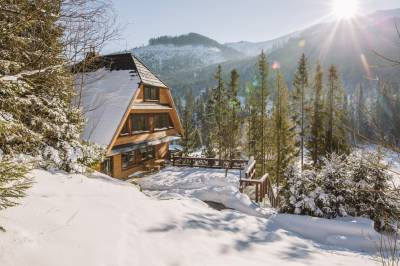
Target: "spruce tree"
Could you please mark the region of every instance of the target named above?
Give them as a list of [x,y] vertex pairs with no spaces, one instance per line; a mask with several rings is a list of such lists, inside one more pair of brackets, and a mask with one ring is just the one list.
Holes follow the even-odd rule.
[[195,105],[195,111],[194,109],[195,115],[194,124],[197,132],[198,132],[199,141],[199,145],[203,148],[205,145],[205,137],[208,133],[208,128],[207,130],[205,119],[206,119],[205,110],[205,105],[206,107],[204,94],[203,92],[196,100]]
[[324,118],[325,120],[324,111],[323,88],[323,71],[321,66],[319,62],[318,63],[315,71],[315,75],[312,88],[313,92],[312,98],[313,102],[312,108],[310,116],[310,130],[309,137],[306,142],[306,146],[313,162],[314,167],[319,166],[321,162],[324,155],[325,144],[324,143]]
[[278,190],[282,181],[281,179],[291,163],[295,155],[294,125],[292,123],[289,116],[288,105],[288,88],[282,75],[278,71],[276,79],[276,88],[275,86],[276,93],[272,116],[272,137],[274,160],[271,173],[275,178]]
[[254,158],[258,158],[257,153],[256,144],[259,139],[258,132],[259,134],[259,125],[258,121],[259,117],[257,112],[259,108],[257,103],[258,101],[258,97],[255,89],[252,83],[248,83],[246,87],[246,100],[245,109],[247,120],[247,124],[246,122],[247,128],[247,153],[249,157],[253,156]]
[[21,1],[7,1],[7,11],[0,12],[0,55],[0,115],[7,130],[0,132],[0,148],[6,156],[12,156],[21,153],[37,156],[41,156],[45,159],[44,164],[51,163],[52,166],[72,172],[84,172],[87,167],[99,161],[101,153],[98,148],[81,142],[79,137],[84,123],[84,118],[78,109],[73,107],[71,103],[74,95],[72,75],[62,55],[64,48],[60,40],[63,35],[63,29],[57,22],[60,16],[61,8],[61,1],[41,1],[35,2],[25,0]]
[[365,103],[366,102],[366,98],[364,96],[364,89],[362,85],[360,85],[358,89],[356,91],[356,98],[357,96],[356,105],[355,115],[356,129],[356,136],[358,140],[364,140],[365,142],[365,139],[370,137],[369,128],[368,113],[368,109]]
[[325,154],[329,155],[330,154],[335,153],[340,155],[346,153],[348,153],[349,149],[348,142],[348,136],[346,126],[346,112],[344,100],[344,93],[343,88],[339,79],[338,71],[334,65],[332,65],[329,70],[328,82],[326,98],[326,114],[327,116],[325,130]]
[[267,148],[266,131],[266,127],[267,115],[266,108],[268,96],[268,83],[269,67],[265,53],[262,51],[258,61],[258,78],[259,102],[259,119],[260,123],[259,127],[261,132],[260,137],[260,157],[255,159],[261,160],[261,172],[263,175],[266,171],[266,152]]
[[235,68],[234,70],[231,71],[231,80],[229,85],[228,94],[228,115],[227,119],[228,147],[228,156],[230,159],[234,159],[238,152],[240,137],[239,133],[241,124],[241,121],[239,115],[241,107],[240,106],[240,102],[238,98],[239,75]]
[[305,121],[306,97],[306,93],[309,85],[308,76],[307,59],[304,53],[303,53],[299,61],[295,76],[293,83],[294,87],[292,103],[293,105],[293,118],[299,131],[300,138],[300,142],[299,144],[300,148],[301,166],[301,170],[303,170],[304,160],[304,146],[305,130],[306,126]]
[[184,131],[184,135],[181,140],[181,144],[183,148],[183,154],[186,156],[193,152],[197,145],[198,145],[197,132],[194,121],[194,98],[191,90],[188,90],[185,96],[185,104],[183,110],[182,120],[182,124]]
[[217,129],[215,117],[215,104],[214,93],[215,89],[211,89],[207,90],[207,101],[205,106],[205,110],[204,117],[205,115],[204,123],[204,127],[206,130],[204,133],[204,145],[203,155],[204,155],[211,158],[215,157],[216,144],[217,134],[216,136]]
[[222,158],[226,157],[227,153],[227,140],[228,136],[227,127],[227,113],[228,115],[227,105],[228,99],[225,86],[225,83],[222,76],[222,69],[221,65],[219,65],[216,72],[214,77],[217,82],[217,85],[213,91],[214,105],[215,133],[211,135],[216,138],[215,143],[217,144],[218,158]]

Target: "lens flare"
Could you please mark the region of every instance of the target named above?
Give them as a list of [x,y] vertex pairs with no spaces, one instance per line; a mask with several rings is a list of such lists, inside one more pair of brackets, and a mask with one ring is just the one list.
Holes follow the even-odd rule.
[[352,18],[356,16],[359,10],[359,5],[358,0],[333,0],[332,6],[333,10],[333,15],[338,19],[348,19]]

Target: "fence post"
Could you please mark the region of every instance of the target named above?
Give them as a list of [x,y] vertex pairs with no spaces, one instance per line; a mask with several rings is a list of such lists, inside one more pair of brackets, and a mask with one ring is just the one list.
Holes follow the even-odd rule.
[[258,199],[258,184],[256,183],[255,197],[255,201],[258,202],[259,202]]

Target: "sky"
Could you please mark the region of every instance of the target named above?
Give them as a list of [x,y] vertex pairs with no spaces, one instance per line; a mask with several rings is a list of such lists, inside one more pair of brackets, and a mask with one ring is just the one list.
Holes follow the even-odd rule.
[[[112,0],[117,18],[117,23],[122,28],[119,40],[114,41],[106,47],[106,51],[117,51],[124,50],[147,44],[150,38],[166,35],[174,36],[194,32],[199,33],[216,40],[221,43],[243,41],[257,42],[269,40],[303,29],[316,23],[324,21],[332,12],[332,0]],[[378,10],[400,8],[400,0],[358,0],[360,14],[367,14]]]

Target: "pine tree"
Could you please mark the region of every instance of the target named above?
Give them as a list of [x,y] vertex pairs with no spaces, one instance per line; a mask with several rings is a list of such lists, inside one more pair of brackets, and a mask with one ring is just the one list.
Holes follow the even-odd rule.
[[207,130],[205,119],[206,119],[205,110],[205,105],[206,107],[205,100],[205,94],[201,94],[196,100],[195,105],[195,115],[194,124],[196,129],[198,133],[199,141],[199,145],[202,147],[206,146],[205,145],[205,137],[208,133],[208,128]]
[[222,158],[226,157],[227,153],[227,140],[228,136],[227,127],[227,116],[228,112],[227,107],[227,103],[228,99],[225,87],[225,83],[222,77],[222,67],[219,65],[216,73],[214,77],[217,82],[217,87],[213,90],[214,106],[215,128],[215,134],[211,134],[216,138],[215,143],[217,144],[218,158]]
[[344,94],[343,87],[341,86],[338,74],[336,67],[332,65],[329,70],[328,84],[327,88],[326,103],[326,113],[327,117],[325,129],[325,153],[330,154],[335,153],[340,155],[346,153],[349,151],[347,130],[345,125],[347,116],[344,101]]
[[258,106],[257,101],[258,99],[256,91],[252,83],[248,83],[246,87],[246,100],[245,109],[247,120],[247,153],[249,157],[254,156],[252,157],[257,158],[256,144],[259,139],[258,132],[259,134],[258,112]]
[[272,116],[272,136],[274,160],[271,173],[275,178],[278,189],[281,182],[281,178],[287,170],[295,155],[294,127],[289,117],[288,104],[288,90],[283,77],[278,71],[276,79],[276,96]]
[[260,157],[255,159],[261,162],[261,172],[263,175],[266,171],[266,152],[267,148],[266,139],[266,125],[267,115],[266,108],[268,96],[268,83],[269,67],[265,53],[264,54],[263,50],[259,58],[258,65],[258,82],[259,98],[260,96],[259,103],[259,114],[260,118],[259,119],[260,123],[259,127],[261,131],[260,138]]
[[235,69],[231,71],[231,81],[229,85],[228,96],[228,113],[227,122],[228,132],[227,130],[228,136],[228,156],[230,159],[234,159],[238,152],[238,148],[240,137],[239,133],[240,129],[241,123],[239,115],[240,109],[240,102],[238,98],[239,74]]
[[198,144],[198,132],[195,126],[194,115],[194,98],[191,90],[188,90],[185,96],[185,104],[183,110],[182,120],[182,124],[184,131],[184,135],[181,140],[181,144],[183,148],[183,154],[187,156],[189,153],[193,152]]
[[214,93],[215,89],[211,89],[207,90],[207,101],[205,106],[205,110],[204,117],[205,115],[204,124],[204,129],[206,129],[206,131],[204,131],[204,142],[205,146],[203,152],[204,156],[212,158],[215,157],[216,141],[217,138],[216,133],[217,130],[215,116],[215,105]]
[[325,120],[324,111],[323,88],[323,71],[320,63],[317,63],[313,85],[312,87],[313,91],[313,97],[312,95],[313,104],[310,116],[310,135],[306,142],[306,146],[313,162],[314,167],[319,166],[324,155],[324,150],[325,146],[324,141],[324,118]]
[[361,140],[365,140],[365,138],[369,138],[370,137],[369,128],[368,116],[367,115],[368,111],[367,107],[365,103],[366,100],[364,96],[364,90],[362,85],[361,84],[356,92],[357,101],[356,99],[355,121],[356,119],[356,134],[358,139]]
[[304,146],[305,130],[306,126],[305,121],[306,97],[306,93],[309,85],[308,80],[307,58],[306,58],[305,54],[302,54],[301,58],[300,58],[295,76],[293,84],[295,89],[293,93],[293,100],[294,110],[292,110],[294,114],[293,117],[300,134],[300,144],[301,170],[303,170],[304,160]]
[[37,156],[41,156],[54,166],[68,171],[77,172],[84,172],[86,167],[98,162],[101,157],[100,149],[81,142],[79,138],[85,120],[80,112],[70,104],[74,95],[72,75],[67,67],[62,55],[63,46],[60,40],[63,35],[63,29],[57,22],[60,16],[61,1],[44,1],[34,2],[25,0],[16,2],[12,1],[7,3],[7,11],[0,13],[0,48],[0,88],[0,115],[7,130],[0,133],[0,149],[7,155],[12,156],[21,153]]

